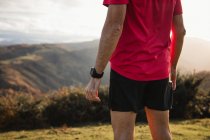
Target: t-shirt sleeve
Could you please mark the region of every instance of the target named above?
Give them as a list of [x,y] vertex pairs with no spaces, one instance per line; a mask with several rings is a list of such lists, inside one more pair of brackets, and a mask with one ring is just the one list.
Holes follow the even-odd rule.
[[129,2],[129,0],[104,0],[103,3],[103,5],[107,6],[107,7],[111,4],[128,4]]
[[174,15],[179,15],[183,13],[182,7],[181,0],[176,0],[176,2],[174,10]]

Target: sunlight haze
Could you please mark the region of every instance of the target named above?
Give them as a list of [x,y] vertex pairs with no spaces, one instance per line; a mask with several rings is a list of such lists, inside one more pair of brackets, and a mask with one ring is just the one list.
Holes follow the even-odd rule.
[[[24,41],[29,40],[28,42],[71,42],[84,41],[96,39],[100,37],[101,30],[106,16],[107,8],[102,5],[103,0],[92,0],[88,1],[82,0],[18,0],[2,0],[0,3],[0,42],[6,42],[15,41],[20,43],[24,43]],[[210,40],[210,15],[209,17],[210,9],[210,0],[182,0],[183,6],[185,24],[187,31],[187,36]]]

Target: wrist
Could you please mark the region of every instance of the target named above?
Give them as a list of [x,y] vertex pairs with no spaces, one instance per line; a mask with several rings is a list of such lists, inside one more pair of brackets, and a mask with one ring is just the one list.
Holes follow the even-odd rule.
[[90,71],[90,74],[92,78],[96,78],[99,79],[103,77],[104,72],[99,73],[101,72],[98,73],[95,67],[92,67]]
[[98,68],[96,67],[94,67],[97,73],[99,74],[103,74],[104,72]]

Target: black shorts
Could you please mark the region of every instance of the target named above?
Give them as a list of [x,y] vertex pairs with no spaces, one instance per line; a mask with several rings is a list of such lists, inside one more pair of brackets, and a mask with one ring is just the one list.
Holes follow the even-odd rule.
[[173,98],[171,84],[169,84],[169,78],[159,80],[149,81],[138,81],[129,79],[119,74],[113,70],[111,68],[110,76],[109,97],[109,107],[112,111],[129,112],[133,112],[138,113],[145,107],[156,110],[165,111],[170,109],[172,105],[172,96]]

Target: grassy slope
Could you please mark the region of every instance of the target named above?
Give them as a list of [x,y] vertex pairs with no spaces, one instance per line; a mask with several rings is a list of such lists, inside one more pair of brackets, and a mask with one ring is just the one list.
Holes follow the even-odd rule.
[[[85,84],[89,81],[89,69],[94,63],[97,51],[96,46],[96,41],[88,42],[86,47],[85,45],[86,43],[72,44],[62,44],[58,45],[54,44],[27,45],[19,45],[1,48],[0,49],[0,78],[4,81],[0,86],[1,89],[7,89],[11,88],[15,90],[20,89],[29,89],[25,91],[28,92],[38,93],[39,89],[43,92],[47,92],[49,90],[55,90],[61,87],[65,86]],[[105,71],[106,75],[101,82],[108,84],[108,72],[110,71]],[[29,90],[33,88],[33,91]]]
[[[28,140],[111,140],[113,139],[112,130],[111,126],[108,124],[100,124],[96,125],[93,125],[81,127],[66,128],[66,127],[54,129],[55,128],[43,130],[26,131],[14,132],[16,131],[11,132],[3,133],[0,134],[0,140],[11,140],[15,139]],[[210,119],[193,119],[195,120],[179,121],[172,121],[171,125],[171,129],[173,136],[173,140],[210,140]],[[148,126],[145,124],[137,124],[136,128],[135,129],[136,133],[135,138],[137,140],[143,139],[141,140],[151,140],[151,136],[150,135]]]

